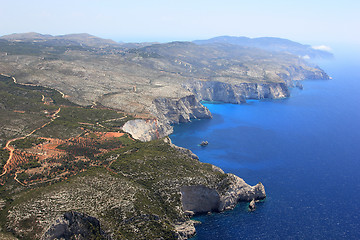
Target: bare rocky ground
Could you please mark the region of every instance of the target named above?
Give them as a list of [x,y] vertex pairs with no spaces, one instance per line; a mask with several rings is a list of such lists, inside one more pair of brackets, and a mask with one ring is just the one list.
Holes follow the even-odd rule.
[[[301,57],[279,52],[273,53],[254,48],[248,48],[232,45],[198,45],[188,42],[178,42],[159,44],[133,49],[122,48],[121,45],[109,45],[105,47],[94,47],[94,44],[73,47],[70,43],[58,43],[48,42],[45,36],[42,43],[38,38],[15,41],[15,37],[7,38],[10,42],[2,40],[0,51],[0,72],[14,76],[20,83],[31,83],[58,89],[64,93],[72,101],[82,105],[91,105],[98,102],[106,106],[137,114],[148,114],[157,117],[153,101],[158,98],[179,99],[195,93],[189,88],[183,88],[184,84],[190,85],[206,81],[225,83],[232,86],[244,83],[260,84],[279,83],[289,84],[293,81],[306,79],[327,78],[326,74],[320,69],[305,62]],[[22,52],[13,50],[20,47],[26,48]]]

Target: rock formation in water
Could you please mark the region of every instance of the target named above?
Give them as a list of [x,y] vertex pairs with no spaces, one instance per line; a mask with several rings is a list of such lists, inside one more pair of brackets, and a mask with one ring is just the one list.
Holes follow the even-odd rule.
[[233,174],[228,174],[228,178],[227,178],[229,186],[226,192],[222,194],[221,199],[221,204],[219,208],[221,210],[226,210],[234,208],[236,204],[240,201],[251,201],[252,199],[259,200],[264,199],[266,196],[264,187],[262,183],[258,183],[257,185],[253,186],[248,185],[244,180],[237,176]]
[[255,200],[254,198],[249,204],[249,209],[250,211],[254,211],[256,209]]

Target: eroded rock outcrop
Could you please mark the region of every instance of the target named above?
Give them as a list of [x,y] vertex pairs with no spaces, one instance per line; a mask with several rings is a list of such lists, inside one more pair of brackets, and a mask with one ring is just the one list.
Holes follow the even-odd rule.
[[223,183],[227,186],[224,190],[221,185],[216,189],[201,185],[189,186],[183,186],[181,189],[181,199],[184,212],[185,211],[190,211],[196,213],[194,214],[200,213],[216,211],[217,212],[233,209],[239,201],[250,201],[254,199],[259,200],[266,198],[265,189],[261,182],[256,185],[252,186],[248,185],[244,180],[237,176],[232,174],[227,174],[227,176]]
[[249,204],[248,208],[249,208],[250,211],[255,211],[256,207],[255,200],[253,199]]
[[183,222],[176,224],[175,225],[175,229],[177,233],[177,239],[180,240],[185,240],[194,236],[196,232],[195,225],[199,223],[199,222],[192,220],[188,220],[190,221]]
[[211,118],[211,114],[209,110],[204,106],[196,99],[195,95],[191,95],[177,99],[165,98],[158,98],[154,100],[154,105],[155,109],[153,110],[153,114],[163,121],[166,121],[172,124],[177,123],[181,123],[188,122],[192,119],[198,119]]
[[75,239],[79,240],[96,239],[111,239],[103,231],[100,226],[100,222],[95,218],[82,213],[75,212],[71,211],[72,212],[67,212],[57,219],[47,230],[41,238],[41,240],[62,239]]
[[[251,210],[255,210],[255,200],[260,200],[266,198],[265,187],[260,183],[252,187],[239,177],[233,174],[227,174],[226,178],[214,188],[208,186],[202,185],[182,186],[180,190],[182,207],[184,212],[191,217],[195,214],[198,214],[212,212],[220,212],[226,210],[230,210],[234,208],[238,202],[243,201],[250,202],[252,207]],[[176,229],[179,235],[179,239],[186,239],[192,236],[196,233],[194,225],[195,223],[190,220],[177,225]],[[223,172],[220,168],[213,166],[213,171],[217,171],[223,174]]]
[[181,191],[181,198],[182,204],[184,211],[191,211],[195,213],[203,213],[215,211],[219,211],[220,201],[220,196],[216,189],[214,189],[201,185],[195,186],[183,186],[180,191]]
[[226,210],[233,209],[239,201],[246,201],[248,202],[254,199],[259,200],[266,198],[265,188],[262,183],[258,183],[257,185],[253,186],[248,185],[243,179],[233,174],[227,174],[227,179],[226,179],[228,186],[226,190],[221,195],[221,204],[219,207],[220,211]]

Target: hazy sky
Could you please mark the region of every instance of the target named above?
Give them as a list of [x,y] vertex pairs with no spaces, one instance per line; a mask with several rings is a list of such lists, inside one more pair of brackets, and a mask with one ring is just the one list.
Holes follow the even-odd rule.
[[153,0],[134,0],[130,1],[114,0],[1,0],[0,23],[0,35],[23,32],[36,32],[55,35],[86,32],[94,35],[119,41],[162,41],[203,39],[221,35],[246,36],[250,37],[269,36],[281,37],[305,43],[360,43],[360,0],[289,0],[285,1],[275,0]]

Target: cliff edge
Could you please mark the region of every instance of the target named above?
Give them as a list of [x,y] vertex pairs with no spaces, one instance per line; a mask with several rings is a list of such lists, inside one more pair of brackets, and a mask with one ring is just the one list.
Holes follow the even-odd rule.
[[221,189],[222,185],[221,185],[216,189],[207,187],[203,185],[187,186],[183,186],[180,191],[181,191],[181,199],[183,208],[185,212],[189,212],[193,214],[205,213],[210,212],[220,212],[226,210],[230,210],[234,208],[238,202],[242,201],[261,200],[266,198],[265,189],[261,182],[256,185],[252,186],[248,185],[244,180],[237,176],[232,174],[227,174],[226,178],[224,179],[226,187],[225,189]]

